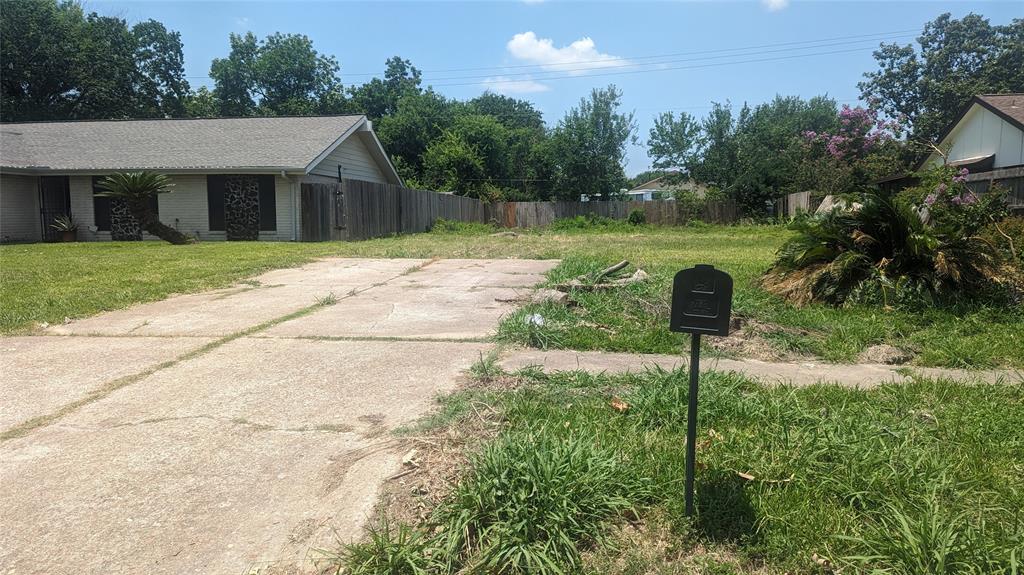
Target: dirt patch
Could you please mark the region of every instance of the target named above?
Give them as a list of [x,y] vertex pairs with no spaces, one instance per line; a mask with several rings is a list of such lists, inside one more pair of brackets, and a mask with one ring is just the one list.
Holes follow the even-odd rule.
[[732,330],[729,336],[710,338],[706,340],[708,345],[712,348],[730,356],[755,359],[763,361],[780,362],[804,361],[813,357],[781,348],[778,344],[772,341],[766,336],[781,333],[803,337],[815,335],[811,331],[792,328],[787,328],[766,322],[740,317],[734,317],[732,321]]
[[871,363],[891,365],[897,365],[904,364],[913,359],[913,354],[891,345],[885,344],[879,344],[868,347],[858,356],[858,362],[863,363]]
[[656,512],[643,520],[623,523],[612,528],[608,536],[609,544],[586,551],[582,555],[584,572],[613,574],[642,573],[649,575],[710,575],[724,573],[751,575],[767,575],[775,573],[762,565],[745,558],[734,549],[724,544],[705,544],[687,540],[674,533],[666,520]]

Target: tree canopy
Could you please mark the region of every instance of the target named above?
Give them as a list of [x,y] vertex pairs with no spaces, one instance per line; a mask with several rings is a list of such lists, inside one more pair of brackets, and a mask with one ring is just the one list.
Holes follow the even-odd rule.
[[954,119],[974,95],[983,93],[1024,92],[1024,19],[1019,18],[1004,26],[994,26],[982,16],[971,13],[958,20],[947,13],[926,24],[922,33],[917,39],[917,49],[913,45],[883,44],[874,54],[879,69],[865,74],[865,80],[858,85],[863,99],[893,118],[910,126],[912,138],[924,141],[934,140]]

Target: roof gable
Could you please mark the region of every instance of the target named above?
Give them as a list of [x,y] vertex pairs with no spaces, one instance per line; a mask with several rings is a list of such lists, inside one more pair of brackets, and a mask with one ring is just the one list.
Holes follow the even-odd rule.
[[60,171],[102,171],[144,169],[179,171],[195,171],[228,169],[304,171],[327,150],[367,123],[365,116],[319,116],[315,117],[281,117],[50,122],[0,124],[0,167]]

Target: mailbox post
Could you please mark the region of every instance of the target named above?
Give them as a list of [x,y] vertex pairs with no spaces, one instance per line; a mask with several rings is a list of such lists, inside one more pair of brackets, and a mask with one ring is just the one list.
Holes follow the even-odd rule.
[[694,514],[693,494],[694,486],[700,346],[701,335],[725,336],[729,334],[733,280],[728,274],[709,265],[702,264],[678,272],[674,278],[672,298],[670,331],[691,333],[690,365],[688,403],[688,418],[685,471],[685,512],[688,517]]

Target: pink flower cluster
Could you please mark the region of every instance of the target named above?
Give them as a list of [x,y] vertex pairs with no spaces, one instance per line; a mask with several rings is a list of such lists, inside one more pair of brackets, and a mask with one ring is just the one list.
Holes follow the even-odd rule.
[[844,105],[839,113],[840,128],[838,134],[829,134],[806,131],[802,134],[808,143],[822,143],[829,154],[836,159],[858,157],[868,153],[880,143],[894,138],[894,134],[900,130],[900,124],[894,120],[881,119],[874,109]]

